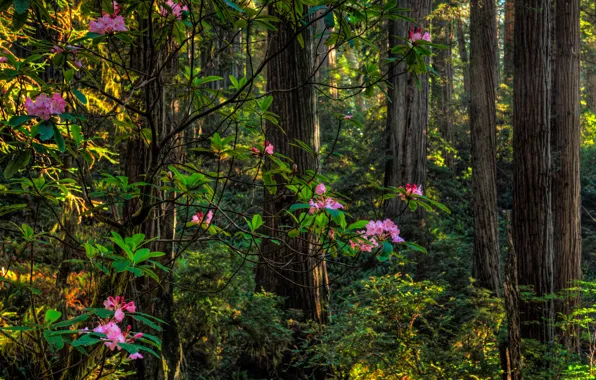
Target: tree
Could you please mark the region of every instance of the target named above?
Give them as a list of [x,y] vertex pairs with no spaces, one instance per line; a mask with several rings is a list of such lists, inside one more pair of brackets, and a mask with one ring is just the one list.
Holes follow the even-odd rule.
[[[515,250],[518,257],[518,276],[520,286],[530,286],[538,298],[551,294],[553,290],[553,255],[551,199],[550,146],[550,57],[550,2],[545,0],[525,0],[515,2],[514,68],[514,92],[513,139],[514,161],[513,214],[513,234]],[[520,306],[521,338],[531,338],[543,342],[549,342],[553,339],[552,321],[554,317],[552,301],[547,299],[540,301],[526,301]]]
[[454,146],[455,142],[453,127],[452,103],[453,93],[453,75],[451,42],[452,38],[452,30],[449,12],[449,2],[445,0],[435,1],[436,5],[433,17],[432,34],[435,43],[448,46],[448,48],[436,50],[432,63],[437,75],[432,78],[431,87],[432,97],[436,104],[434,113],[438,126],[438,130],[446,145],[443,154],[444,163],[450,170],[454,171],[455,158],[452,150]]
[[514,12],[515,6],[513,0],[506,0],[504,6],[505,10],[504,19],[503,48],[504,52],[503,69],[503,80],[508,86],[512,82],[514,68],[513,64],[514,60]]
[[[425,187],[427,162],[426,153],[426,144],[428,113],[428,78],[424,76],[419,76],[419,86],[414,73],[406,72],[406,64],[402,62],[397,64],[393,63],[389,70],[389,85],[387,103],[387,123],[386,128],[388,140],[388,154],[385,172],[385,186],[401,186],[407,183],[418,184]],[[406,8],[411,10],[409,17],[416,21],[416,26],[402,19],[392,19],[388,21],[389,46],[393,47],[401,43],[400,38],[406,38],[411,27],[424,28],[428,26],[427,17],[431,9],[431,0],[416,1],[412,0],[400,0],[397,8]],[[393,218],[400,214],[398,198],[393,198],[386,203],[386,216]]]
[[[269,50],[277,55],[270,60],[267,71],[267,90],[275,94],[271,110],[280,117],[279,125],[269,122],[267,126],[266,137],[278,152],[291,158],[294,164],[294,174],[306,176],[308,171],[317,171],[317,158],[299,146],[297,141],[301,141],[316,152],[318,148],[318,132],[315,127],[316,106],[314,88],[307,84],[312,75],[313,59],[312,32],[311,27],[304,27],[292,17],[292,9],[284,13],[272,5],[269,9],[270,13],[283,20],[278,29],[269,33]],[[308,234],[303,234],[290,240],[285,246],[281,246],[269,239],[264,242],[256,274],[256,291],[264,290],[285,297],[286,307],[302,310],[306,318],[323,323],[326,319],[325,301],[327,286],[326,264],[324,258],[318,250],[314,249]],[[281,231],[280,226],[287,222],[286,209],[297,200],[289,193],[287,188],[282,183],[278,186],[265,188],[264,217],[269,234],[274,237]],[[307,7],[295,10],[300,15],[308,14]],[[281,178],[275,176],[276,180],[281,182]],[[309,179],[314,180],[314,173]]]
[[[556,4],[555,29],[554,63],[552,92],[553,102],[551,133],[552,173],[552,204],[554,241],[554,265],[556,269],[554,277],[554,290],[559,293],[564,289],[574,286],[574,282],[581,278],[581,247],[580,152],[580,61],[579,57],[580,45],[580,0],[558,0]],[[569,315],[578,303],[577,297],[567,293],[564,298],[555,302],[556,315]],[[578,350],[578,332],[571,329],[562,333],[561,339],[569,349]]]
[[497,43],[496,28],[496,3],[491,0],[472,0],[470,18],[470,42],[471,46],[470,65],[471,97],[469,112],[472,147],[472,200],[474,215],[474,240],[473,275],[477,280],[479,286],[489,289],[496,295],[500,294],[499,242],[496,192],[496,106],[495,101],[496,63],[495,59]]

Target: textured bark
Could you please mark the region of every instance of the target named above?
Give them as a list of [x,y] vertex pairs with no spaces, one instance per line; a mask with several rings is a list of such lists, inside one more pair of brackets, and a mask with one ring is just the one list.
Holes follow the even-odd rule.
[[[316,106],[313,86],[302,86],[310,77],[313,59],[312,32],[309,28],[301,34],[305,43],[304,49],[294,37],[296,29],[289,20],[270,7],[270,13],[275,14],[283,20],[278,30],[269,34],[270,52],[274,53],[284,50],[269,62],[267,70],[267,91],[281,90],[295,88],[291,91],[284,91],[275,93],[271,111],[280,116],[279,126],[267,124],[266,138],[275,146],[276,151],[291,158],[295,164],[297,174],[304,175],[306,170],[317,170],[317,158],[293,145],[297,139],[318,150],[318,133],[315,127]],[[306,318],[322,323],[327,319],[326,303],[327,281],[325,260],[320,253],[312,249],[309,236],[304,235],[288,240],[286,236],[279,236],[280,240],[286,241],[288,245],[277,245],[267,239],[263,244],[262,251],[256,273],[256,290],[272,292],[285,298],[286,307],[302,310]],[[278,184],[275,195],[265,191],[264,220],[269,235],[276,236],[281,227],[290,222],[284,214],[287,209],[295,200],[283,185],[282,178],[276,178]]]
[[461,62],[463,67],[464,89],[464,100],[467,107],[469,101],[470,87],[470,78],[469,65],[468,54],[466,44],[465,34],[463,22],[460,16],[457,20],[457,36],[458,50]]
[[517,380],[522,379],[522,368],[523,364],[522,359],[520,327],[519,302],[519,295],[517,271],[517,256],[514,248],[511,227],[510,215],[508,212],[507,221],[507,231],[508,253],[505,272],[504,295],[504,302],[507,319],[508,331],[507,354],[507,360],[503,378],[509,380]]
[[[552,202],[554,241],[554,266],[556,270],[554,277],[554,286],[556,293],[573,286],[575,282],[581,278],[581,239],[580,160],[580,63],[579,59],[580,45],[580,0],[557,0],[555,20],[555,34],[553,84],[553,113],[551,131],[552,171]],[[567,292],[564,298],[555,302],[556,315],[569,315],[578,302],[578,298]],[[576,329],[570,328],[561,332],[561,340],[567,348],[575,351],[580,347]]]
[[503,81],[510,86],[513,76],[513,72],[514,68],[513,64],[514,60],[514,13],[515,6],[514,5],[514,0],[506,0],[505,5],[503,43],[504,56],[503,69]]
[[[553,288],[553,256],[550,173],[550,5],[548,0],[525,0],[516,2],[515,15],[515,46],[513,142],[514,148],[513,227],[515,250],[518,256],[518,276],[520,285],[531,286],[538,297],[552,294]],[[520,306],[521,334],[523,338],[530,338],[545,342],[551,342],[553,337],[552,321],[554,317],[554,308],[551,300],[531,302],[523,302]]]
[[[454,171],[455,161],[454,155],[452,150],[455,142],[453,130],[453,118],[451,109],[452,105],[453,83],[452,50],[450,47],[447,49],[437,49],[433,58],[433,67],[439,76],[432,77],[431,90],[435,106],[435,115],[438,128],[440,134],[447,146],[443,153],[444,164],[451,170]],[[433,23],[432,34],[435,43],[451,46],[452,36],[451,22],[447,10],[448,0],[435,1],[437,9]]]
[[500,278],[498,224],[496,192],[496,107],[495,103],[496,63],[496,48],[497,44],[496,27],[496,4],[494,0],[471,0],[470,35],[471,52],[470,61],[471,99],[469,112],[472,143],[472,175],[474,223],[475,228],[473,266],[473,274],[479,286],[489,289],[497,296],[500,292]]
[[[407,183],[421,184],[425,189],[427,160],[426,149],[428,113],[428,77],[424,75],[419,76],[420,84],[420,90],[416,84],[413,73],[400,74],[405,71],[405,64],[401,63],[392,67],[389,72],[390,84],[388,92],[387,115],[388,157],[386,165],[385,182],[386,186],[401,186]],[[398,8],[407,8],[412,11],[408,16],[417,21],[416,27],[427,29],[428,23],[426,19],[431,9],[431,0],[398,0]],[[389,46],[395,46],[404,42],[397,37],[407,38],[409,27],[414,27],[405,20],[389,20]],[[400,203],[397,197],[386,203],[386,215],[392,219],[400,213]]]

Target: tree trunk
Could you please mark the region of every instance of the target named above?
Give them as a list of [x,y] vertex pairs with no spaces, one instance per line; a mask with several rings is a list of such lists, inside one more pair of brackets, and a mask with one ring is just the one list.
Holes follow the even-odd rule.
[[[267,124],[266,138],[274,145],[276,151],[291,158],[294,162],[297,174],[304,175],[307,170],[317,170],[317,158],[292,144],[299,140],[318,150],[318,134],[315,127],[315,117],[316,109],[314,87],[302,85],[310,78],[313,59],[312,32],[308,27],[303,33],[304,48],[294,36],[296,27],[281,15],[271,6],[270,13],[282,18],[278,30],[269,34],[269,51],[274,54],[283,50],[269,62],[267,70],[267,91],[294,89],[275,93],[271,111],[280,116],[279,126]],[[321,323],[327,320],[327,312],[325,304],[327,289],[326,263],[321,253],[312,249],[309,236],[303,234],[296,238],[288,239],[281,230],[281,226],[291,223],[283,213],[296,200],[283,185],[281,178],[276,178],[278,185],[274,195],[265,190],[264,219],[268,234],[288,243],[285,245],[278,245],[269,240],[264,241],[261,255],[256,272],[256,290],[272,292],[285,298],[286,308],[303,310],[305,318]]]
[[432,87],[431,85],[432,96],[435,101],[435,114],[439,132],[445,143],[445,148],[443,152],[443,158],[445,166],[454,171],[455,158],[453,152],[454,145],[453,118],[451,109],[452,105],[453,83],[452,53],[451,44],[452,37],[451,26],[448,13],[448,7],[449,1],[445,0],[436,1],[437,8],[441,8],[434,18],[432,35],[435,43],[445,45],[450,47],[446,49],[437,49],[433,58],[433,67],[438,75],[432,78]]
[[514,0],[506,0],[505,3],[504,27],[503,40],[504,57],[503,68],[503,82],[510,86],[512,81],[514,68],[513,64],[514,60],[514,8],[515,10]]
[[[392,67],[389,72],[390,84],[388,91],[387,115],[388,157],[386,164],[385,179],[385,186],[401,186],[407,183],[417,184],[426,187],[426,173],[427,161],[426,146],[428,111],[428,77],[424,75],[419,75],[420,89],[416,85],[414,74],[410,73],[400,74],[405,71],[405,64],[401,63]],[[397,8],[407,8],[411,10],[409,17],[417,21],[417,25],[409,25],[407,21],[401,20],[389,20],[389,47],[404,43],[399,37],[403,38],[407,37],[409,28],[414,26],[426,29],[429,25],[426,19],[431,9],[431,0],[399,0]],[[401,204],[397,197],[386,202],[386,215],[390,218],[394,218],[399,215]]]
[[500,295],[500,279],[498,221],[496,195],[496,122],[495,86],[496,78],[496,48],[497,44],[496,27],[496,5],[494,0],[471,0],[470,37],[471,51],[470,62],[471,98],[469,114],[472,143],[472,175],[474,223],[475,227],[473,265],[473,275],[478,281],[478,286],[489,289],[496,295]]
[[465,34],[463,22],[460,16],[457,20],[457,34],[458,50],[460,58],[463,68],[464,90],[464,94],[463,98],[466,108],[468,107],[470,98],[469,99],[470,91],[470,74],[469,67],[468,54],[466,44]]
[[[574,282],[581,278],[581,271],[580,170],[580,64],[579,60],[580,44],[580,0],[557,0],[555,20],[555,34],[553,84],[553,113],[551,131],[552,171],[552,196],[554,260],[556,271],[554,277],[554,288],[556,292],[575,286]],[[561,314],[569,316],[572,310],[578,303],[578,298],[567,292],[564,298],[555,302],[555,310],[557,317]],[[575,351],[579,348],[578,331],[574,328],[561,331],[561,340],[568,349]]]
[[522,358],[520,328],[519,303],[520,303],[519,296],[517,269],[517,256],[514,248],[511,227],[510,213],[507,214],[507,231],[508,253],[505,272],[504,295],[504,302],[507,319],[508,334],[507,351],[507,360],[503,378],[509,380],[518,380],[522,379],[522,367],[523,365]]
[[[553,255],[550,171],[550,2],[546,0],[525,0],[516,2],[514,47],[515,46],[513,142],[514,154],[513,221],[513,233],[515,248],[518,258],[518,277],[521,285],[532,287],[536,296],[541,297],[552,294],[553,288]],[[520,306],[521,334],[523,338],[532,338],[544,343],[551,342],[553,337],[552,323],[554,316],[554,308],[551,300],[522,302]]]

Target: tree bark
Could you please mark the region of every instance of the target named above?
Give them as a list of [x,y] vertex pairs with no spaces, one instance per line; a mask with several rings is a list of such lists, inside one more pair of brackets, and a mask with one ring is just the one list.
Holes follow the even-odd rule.
[[453,119],[451,108],[452,106],[453,82],[452,54],[451,43],[452,38],[451,25],[448,14],[448,7],[449,1],[445,0],[439,0],[435,2],[438,14],[435,11],[432,34],[435,43],[450,46],[446,49],[437,49],[433,58],[433,67],[438,75],[432,78],[431,88],[432,96],[435,101],[435,114],[439,132],[445,143],[445,148],[443,152],[444,165],[454,172],[455,158],[453,151],[454,146]]
[[471,51],[470,62],[471,98],[469,114],[472,143],[472,175],[474,223],[475,227],[473,265],[473,275],[477,280],[478,286],[489,289],[496,295],[500,295],[500,283],[499,246],[496,186],[496,106],[495,102],[496,62],[496,48],[497,44],[496,27],[496,4],[494,0],[471,0],[470,35]]
[[507,380],[517,380],[522,379],[522,368],[523,364],[521,346],[520,325],[519,304],[520,302],[519,295],[517,271],[517,256],[514,248],[511,227],[510,213],[507,214],[507,232],[508,252],[505,272],[504,295],[504,302],[507,319],[508,334],[507,351],[507,360],[503,378]]
[[[515,14],[514,57],[514,116],[513,120],[514,138],[513,237],[518,260],[518,277],[521,285],[532,287],[537,297],[549,296],[553,291],[553,255],[550,171],[550,2],[546,0],[525,0],[516,2]],[[521,302],[520,308],[521,332],[522,338],[532,338],[544,343],[551,342],[553,337],[552,323],[554,316],[554,308],[551,300]]]
[[[414,74],[410,73],[401,74],[405,71],[405,64],[401,63],[392,67],[389,72],[390,84],[388,91],[387,116],[388,158],[386,163],[385,180],[385,186],[401,186],[407,183],[417,184],[426,187],[426,178],[427,158],[426,151],[428,108],[428,77],[424,75],[419,75],[420,89],[416,85]],[[417,21],[417,25],[409,25],[407,21],[401,20],[389,20],[389,47],[404,43],[399,37],[403,38],[407,37],[409,28],[414,26],[426,29],[428,25],[427,17],[431,9],[431,0],[398,0],[398,7],[411,9],[409,17]],[[390,218],[394,218],[400,214],[400,202],[398,198],[387,201],[385,213]]]
[[505,9],[504,22],[503,45],[504,52],[503,73],[503,82],[510,86],[513,78],[514,65],[513,67],[514,57],[514,8],[515,10],[514,0],[506,0],[504,5]]
[[[555,34],[553,82],[553,113],[551,131],[552,171],[552,201],[554,241],[554,263],[556,270],[554,277],[554,289],[558,293],[567,288],[573,287],[581,277],[581,242],[580,157],[580,63],[579,59],[580,45],[580,0],[557,0],[555,20]],[[571,293],[565,291],[562,298],[555,302],[556,316],[563,315],[569,316],[579,299]],[[561,331],[561,341],[570,350],[577,351],[579,347],[578,329],[571,327]]]
[[[270,60],[267,70],[267,91],[294,89],[275,93],[271,111],[277,114],[280,118],[279,126],[268,123],[265,137],[274,145],[276,151],[291,158],[295,166],[297,175],[304,175],[307,170],[317,170],[317,158],[294,145],[296,140],[300,140],[316,150],[319,144],[315,120],[316,106],[314,88],[303,84],[310,78],[313,59],[312,31],[308,28],[302,32],[304,48],[294,36],[296,30],[300,25],[292,25],[290,18],[278,13],[274,7],[270,6],[269,11],[282,19],[278,30],[269,34],[269,51],[274,54],[281,50],[282,52]],[[288,245],[278,245],[269,240],[264,241],[256,273],[256,289],[274,293],[285,298],[285,307],[304,311],[305,318],[321,323],[325,322],[327,318],[326,302],[327,286],[326,264],[323,256],[312,248],[310,237],[306,234],[288,240],[287,236],[281,236],[281,226],[291,223],[283,213],[296,200],[283,185],[281,178],[276,178],[278,184],[275,194],[271,194],[265,189],[264,220],[269,235],[285,241]]]
[[460,16],[457,20],[457,34],[458,50],[460,58],[463,68],[464,90],[464,97],[463,97],[466,108],[468,107],[470,98],[469,99],[470,89],[470,76],[468,54],[466,44],[465,34],[463,22]]

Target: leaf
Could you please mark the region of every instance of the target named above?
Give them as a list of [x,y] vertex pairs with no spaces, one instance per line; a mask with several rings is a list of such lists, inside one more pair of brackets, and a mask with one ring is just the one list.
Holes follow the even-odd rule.
[[97,315],[98,317],[103,318],[109,318],[114,316],[114,311],[109,310],[102,308],[89,308],[85,309],[85,311],[91,314]]
[[147,248],[143,248],[134,253],[133,261],[136,263],[140,263],[146,260],[151,258],[164,256],[166,254],[163,252],[152,252]]
[[358,221],[353,223],[349,225],[347,229],[350,230],[354,230],[364,228],[370,222],[367,220],[360,220]]
[[54,140],[56,143],[60,152],[64,152],[65,150],[65,141],[62,135],[55,124],[54,126],[53,124]]
[[254,216],[253,214],[252,223],[251,221],[252,230],[255,231],[261,226],[264,224],[263,220],[260,214],[255,214]]
[[141,346],[133,344],[127,343],[118,343],[118,346],[127,351],[128,353],[133,354],[139,352]]
[[50,325],[51,324],[57,320],[62,316],[62,312],[52,309],[48,310],[47,310],[45,314],[44,321],[46,325]]
[[40,136],[40,140],[43,141],[49,140],[54,134],[54,130],[53,125],[50,121],[44,121],[38,125],[38,132]]
[[102,341],[101,338],[95,337],[99,335],[98,334],[92,333],[86,333],[88,334],[83,334],[80,338],[71,343],[72,347],[83,346],[87,346],[95,344]]
[[293,229],[288,232],[288,236],[294,238],[294,237],[298,237],[300,235],[300,231],[297,229],[295,228]]
[[293,204],[289,209],[290,212],[293,212],[300,209],[309,209],[312,207],[308,204]]
[[34,330],[34,328],[26,326],[10,326],[8,327],[4,327],[0,328],[0,330],[7,331],[29,331]]
[[31,151],[28,149],[19,152],[9,161],[4,171],[4,178],[8,179],[12,178],[19,170],[27,166],[30,160],[31,156]]
[[131,316],[136,320],[143,323],[157,331],[162,331],[162,328],[158,325],[152,321],[147,318],[144,317],[137,314],[135,314]]
[[72,89],[72,92],[79,101],[83,104],[87,104],[87,99],[85,95],[80,91],[76,89]]
[[26,115],[22,115],[18,116],[12,116],[8,122],[9,125],[13,127],[16,127],[30,120],[36,118],[33,116]]
[[67,327],[79,322],[85,321],[89,318],[89,314],[83,314],[74,318],[67,320],[54,324],[55,329],[56,328]]
[[236,4],[230,0],[225,0],[225,3],[230,7],[237,11],[242,12],[240,13],[245,13],[244,9],[243,9]]
[[20,15],[26,12],[29,8],[30,4],[30,0],[13,0],[13,4],[16,12]]
[[73,124],[73,125],[70,126],[70,131],[73,139],[77,145],[80,145],[83,139],[83,137],[81,131],[81,126]]
[[15,32],[16,31],[20,30],[26,23],[28,18],[29,12],[25,12],[22,14],[18,14],[18,12],[15,12],[12,19],[12,28]]
[[174,38],[179,45],[182,45],[183,43],[186,38],[186,30],[185,26],[182,22],[178,21],[176,21],[173,26],[173,32]]

